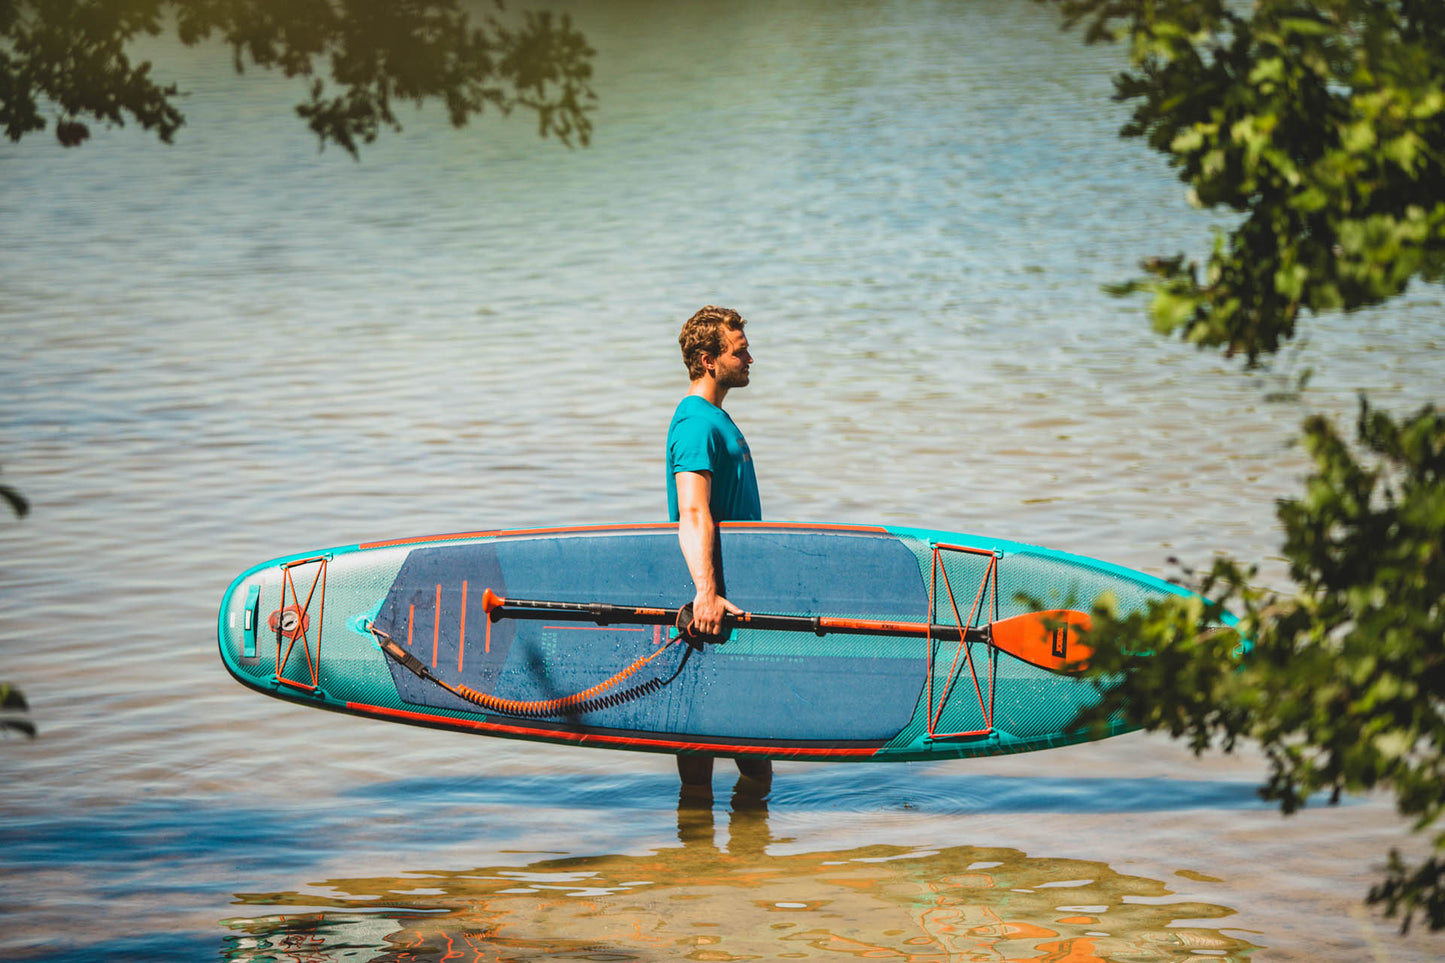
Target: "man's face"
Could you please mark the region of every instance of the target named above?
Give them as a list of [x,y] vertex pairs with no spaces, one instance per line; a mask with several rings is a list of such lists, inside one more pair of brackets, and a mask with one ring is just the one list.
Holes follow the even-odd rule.
[[724,342],[723,352],[714,360],[713,370],[718,386],[728,389],[745,386],[749,383],[749,368],[753,360],[748,350],[749,344],[745,335],[741,330],[724,329],[722,333]]

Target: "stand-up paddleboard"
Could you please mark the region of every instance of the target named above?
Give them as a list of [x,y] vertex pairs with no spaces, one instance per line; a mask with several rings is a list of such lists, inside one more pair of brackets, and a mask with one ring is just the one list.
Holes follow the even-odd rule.
[[378,719],[504,737],[635,750],[842,760],[897,761],[1021,752],[1087,740],[1093,733],[1066,729],[1078,710],[1098,700],[1096,688],[1077,674],[1090,653],[1078,639],[1093,601],[1107,591],[1125,613],[1182,589],[1156,578],[1099,561],[1008,541],[915,529],[750,522],[723,524],[720,536],[725,595],[746,611],[715,638],[696,637],[685,630],[694,589],[672,524],[473,533],[363,544],[277,559],[248,570],[229,587],[219,613],[219,644],[224,665],[245,686],[291,702]]

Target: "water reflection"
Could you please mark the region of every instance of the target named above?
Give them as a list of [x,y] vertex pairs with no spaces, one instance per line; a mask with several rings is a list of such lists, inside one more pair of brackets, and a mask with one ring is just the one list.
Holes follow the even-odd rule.
[[1163,881],[1118,873],[1103,862],[1030,856],[1014,848],[951,846],[930,850],[879,844],[835,851],[790,853],[787,839],[774,837],[765,800],[735,791],[724,831],[712,806],[680,799],[675,839],[643,855],[546,856],[521,866],[489,866],[461,871],[413,871],[394,877],[329,879],[310,892],[237,894],[240,904],[277,912],[225,920],[224,958],[233,961],[308,960],[432,961],[689,959],[703,961],[822,958],[906,960],[1168,961],[1206,955],[1218,959],[1245,959],[1254,946],[1207,924],[1234,914],[1230,907],[1171,898]]

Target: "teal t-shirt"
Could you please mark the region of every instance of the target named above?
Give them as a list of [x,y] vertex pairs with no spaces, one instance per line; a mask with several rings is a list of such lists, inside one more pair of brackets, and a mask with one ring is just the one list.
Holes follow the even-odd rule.
[[669,518],[677,522],[679,514],[675,474],[680,471],[711,472],[710,510],[715,521],[744,520],[761,520],[760,498],[751,454],[744,436],[726,412],[697,396],[688,394],[677,406],[668,431],[666,451],[666,478]]

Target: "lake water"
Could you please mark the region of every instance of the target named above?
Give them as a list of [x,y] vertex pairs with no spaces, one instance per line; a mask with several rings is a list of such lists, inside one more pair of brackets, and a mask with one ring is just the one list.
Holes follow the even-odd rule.
[[479,739],[313,712],[257,696],[230,681],[214,651],[214,611],[234,574],[272,556],[382,538],[492,528],[655,520],[664,514],[660,440],[686,381],[674,341],[681,322],[704,302],[737,306],[750,320],[754,383],[727,399],[756,456],[768,518],[935,527],[1037,542],[1169,576],[1169,556],[1200,566],[1220,552],[1262,563],[1261,579],[1282,586],[1272,500],[1294,493],[1305,462],[1289,444],[1305,407],[1351,416],[1357,390],[1398,411],[1436,397],[1445,371],[1438,288],[1359,317],[1316,319],[1284,367],[1316,370],[1300,404],[1267,403],[1274,380],[1152,335],[1140,305],[1101,294],[1146,254],[1205,249],[1208,224],[1155,156],[1114,136],[1123,113],[1107,99],[1119,54],[1059,33],[1053,12],[1032,3],[570,3],[598,56],[596,138],[586,150],[540,141],[525,116],[450,130],[431,108],[352,159],[317,145],[290,111],[302,88],[275,76],[232,75],[224,49],[153,47],[161,74],[181,81],[189,123],[169,149],[133,129],[101,132],[82,150],[63,151],[43,136],[0,149],[0,465],[35,508],[25,521],[0,520],[0,677],[24,687],[40,737],[0,743],[0,957],[60,960],[844,960],[1436,960],[1443,942],[1418,929],[1406,938],[1360,903],[1393,844],[1417,848],[1387,798],[1354,798],[1284,819],[1253,795],[1266,770],[1256,756],[1196,758],[1166,739],[1135,734],[1081,747],[993,760],[885,766],[782,763],[765,807],[730,800],[730,767],[719,766],[713,809],[679,808],[672,758]]

